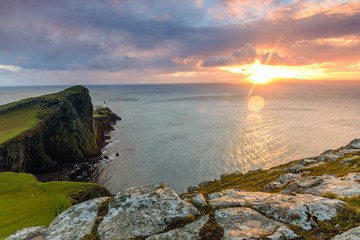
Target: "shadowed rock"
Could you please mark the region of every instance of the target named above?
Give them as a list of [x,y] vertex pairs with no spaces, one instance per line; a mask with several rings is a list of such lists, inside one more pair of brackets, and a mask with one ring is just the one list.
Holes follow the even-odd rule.
[[149,240],[167,240],[171,239],[192,240],[200,240],[200,236],[199,235],[200,230],[209,219],[208,215],[202,217],[198,220],[194,222],[189,224],[184,227],[172,230],[165,233],[159,234],[154,235],[146,239]]
[[11,235],[7,238],[4,240],[26,240],[35,238],[39,237],[38,238],[45,236],[47,229],[45,226],[41,226],[37,227],[31,227],[20,230],[15,233]]

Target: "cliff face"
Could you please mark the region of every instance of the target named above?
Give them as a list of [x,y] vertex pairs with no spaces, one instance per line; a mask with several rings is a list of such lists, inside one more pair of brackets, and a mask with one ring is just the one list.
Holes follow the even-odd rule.
[[[35,127],[9,140],[4,143],[0,144],[0,171],[27,172],[46,172],[56,170],[59,164],[80,162],[87,158],[98,156],[101,154],[99,146],[103,144],[99,139],[103,140],[103,136],[98,136],[98,134],[105,134],[104,125],[98,126],[93,120],[93,107],[88,89],[81,86],[75,86],[58,93],[34,98],[27,99],[0,107],[0,115],[15,111],[21,111],[25,109],[41,109],[41,114],[37,114],[40,121]],[[95,133],[94,128],[99,130]]]

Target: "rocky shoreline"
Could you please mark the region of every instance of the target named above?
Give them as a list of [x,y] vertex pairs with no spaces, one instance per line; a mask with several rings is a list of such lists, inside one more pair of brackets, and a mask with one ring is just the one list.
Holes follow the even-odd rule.
[[299,160],[267,170],[254,171],[246,174],[230,174],[217,181],[203,183],[196,187],[190,187],[191,192],[185,193],[179,197],[173,190],[162,185],[155,185],[129,188],[118,193],[113,197],[97,198],[72,206],[56,217],[49,227],[40,226],[21,230],[7,239],[73,239],[151,239],[306,239],[360,239],[360,233],[360,139],[355,139],[346,146],[335,150],[329,150],[316,157]]

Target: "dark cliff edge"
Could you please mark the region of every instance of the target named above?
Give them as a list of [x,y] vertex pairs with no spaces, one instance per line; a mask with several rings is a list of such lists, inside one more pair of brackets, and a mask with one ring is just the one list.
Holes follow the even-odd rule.
[[[121,119],[108,108],[101,108],[94,113],[92,104],[88,89],[82,86],[74,86],[58,93],[25,99],[20,101],[0,106],[0,126],[7,115],[14,113],[30,112],[35,114],[36,124],[32,127],[8,139],[4,138],[0,142],[0,172],[7,171],[18,172],[45,173],[59,170],[61,165],[72,163],[80,163],[92,158],[101,156],[100,148],[105,145],[105,134],[112,129],[111,122]],[[18,121],[28,121],[29,117],[25,116]],[[11,132],[11,126],[9,126]]]

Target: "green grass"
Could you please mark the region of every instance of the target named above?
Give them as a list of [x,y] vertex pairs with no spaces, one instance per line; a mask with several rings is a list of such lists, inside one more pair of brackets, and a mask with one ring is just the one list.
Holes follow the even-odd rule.
[[206,197],[209,193],[219,192],[226,189],[239,189],[249,191],[262,191],[262,188],[266,186],[269,183],[273,181],[280,175],[281,171],[279,170],[268,173],[268,170],[264,170],[259,172],[253,172],[245,175],[239,174],[232,174],[223,178],[222,180],[212,182],[200,188],[199,192],[203,193]]
[[48,226],[57,214],[76,203],[76,198],[82,193],[98,187],[98,185],[89,183],[67,182],[52,182],[44,183],[36,181],[36,179],[32,174],[20,173],[2,172],[0,176],[0,239],[2,239],[22,228],[34,226]]
[[1,144],[17,136],[26,131],[34,128],[41,120],[39,115],[44,109],[25,109],[0,115],[0,144]]
[[94,112],[93,116],[94,118],[103,117],[108,117],[106,115],[96,114]]
[[[356,157],[352,160],[350,165],[346,166],[340,164],[341,161],[346,158],[352,158],[353,156],[360,155],[360,151],[358,152],[346,154],[344,157],[339,157],[336,161],[332,162],[327,162],[324,164],[314,168],[306,169],[306,171],[311,171],[305,175],[312,176],[320,176],[324,174],[331,174],[340,177],[344,176],[350,173],[359,172],[360,172],[360,158]],[[354,166],[357,165],[357,167]]]
[[8,108],[13,107],[21,103],[26,103],[24,102],[30,101],[36,99],[50,100],[53,99],[63,99],[66,94],[71,93],[80,93],[84,91],[85,91],[86,88],[82,86],[74,86],[69,88],[68,88],[60,92],[56,93],[49,94],[41,96],[36,97],[32,97],[15,102],[13,102],[3,105],[0,106],[0,110],[3,110]]

